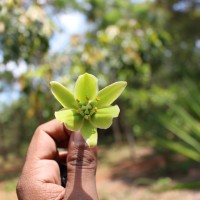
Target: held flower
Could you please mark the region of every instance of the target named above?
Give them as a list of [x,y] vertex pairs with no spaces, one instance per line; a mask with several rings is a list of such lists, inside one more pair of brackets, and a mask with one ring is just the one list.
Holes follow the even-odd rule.
[[67,128],[72,131],[76,131],[80,130],[82,135],[89,147],[96,146],[97,142],[97,128],[105,129],[110,127],[112,123],[113,118],[118,117],[120,109],[117,105],[112,106],[111,104],[118,98],[125,88],[127,84],[125,81],[116,82],[98,91],[98,81],[96,77],[90,74],[86,73],[79,76],[77,80],[75,85],[74,94],[66,88],[61,84],[55,81],[50,81],[50,87],[52,92],[54,96],[60,103],[64,108],[59,111],[55,112],[55,116],[58,121],[64,123]]

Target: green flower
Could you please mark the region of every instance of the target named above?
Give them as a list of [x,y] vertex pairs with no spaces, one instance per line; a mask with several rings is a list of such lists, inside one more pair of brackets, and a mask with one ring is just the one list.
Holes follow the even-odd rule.
[[90,74],[86,73],[79,76],[77,80],[75,85],[74,94],[66,88],[61,84],[54,81],[50,82],[51,90],[54,96],[60,103],[64,108],[59,111],[55,112],[55,116],[58,121],[64,123],[67,128],[72,131],[80,131],[87,144],[91,147],[97,145],[97,128],[105,129],[110,127],[112,123],[113,118],[118,117],[120,111],[118,105],[112,106],[111,105],[119,96],[125,88],[127,84],[125,81],[116,82],[110,85],[99,91],[98,90],[98,81],[96,77]]

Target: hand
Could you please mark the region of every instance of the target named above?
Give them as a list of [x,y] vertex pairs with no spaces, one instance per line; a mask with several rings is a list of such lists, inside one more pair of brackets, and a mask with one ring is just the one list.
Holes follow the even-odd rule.
[[[17,195],[19,200],[98,200],[98,197],[96,187],[96,177],[95,179],[97,160],[97,151],[96,147],[92,148],[89,148],[79,133],[73,133],[69,131],[61,124],[54,120],[53,120],[38,127],[34,134],[29,147],[25,163],[23,168],[22,173],[17,185]],[[67,164],[67,176],[66,189],[61,184],[61,176],[58,163],[64,162]],[[64,148],[68,150],[68,152],[59,153],[58,148]]]

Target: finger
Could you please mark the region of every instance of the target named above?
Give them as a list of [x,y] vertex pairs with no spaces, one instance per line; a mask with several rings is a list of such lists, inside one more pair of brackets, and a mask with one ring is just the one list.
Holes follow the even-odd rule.
[[66,148],[68,143],[71,132],[66,129],[63,124],[59,123],[56,119],[46,123],[38,127],[34,134],[32,139],[28,150],[27,159],[35,160],[50,159],[54,159],[54,160],[58,157],[58,153],[57,148],[60,147],[64,147]]
[[87,200],[91,199],[92,200],[96,200],[98,199],[96,187],[96,178],[97,156],[97,149],[96,147],[92,148],[89,148],[87,144],[85,142],[80,133],[77,132],[72,134],[70,139],[68,151],[67,162],[67,182],[66,189],[65,200],[70,199],[78,199]]
[[[18,183],[18,193],[19,199],[63,199],[65,189],[61,185],[61,178],[60,169],[56,159],[60,158],[57,148],[67,147],[69,139],[71,132],[67,130],[63,125],[54,120],[46,123],[42,125],[36,130],[30,143],[25,164],[23,168],[21,176]],[[61,160],[66,158],[66,154],[62,153]]]

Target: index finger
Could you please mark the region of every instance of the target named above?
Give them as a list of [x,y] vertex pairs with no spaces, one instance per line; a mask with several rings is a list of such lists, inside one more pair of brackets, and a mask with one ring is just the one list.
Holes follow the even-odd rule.
[[53,120],[39,126],[36,130],[33,136],[30,144],[29,147],[27,155],[27,159],[31,158],[32,162],[34,159],[56,159],[58,152],[57,148],[67,148],[71,131],[67,130],[64,125],[64,124],[59,123],[57,120]]

